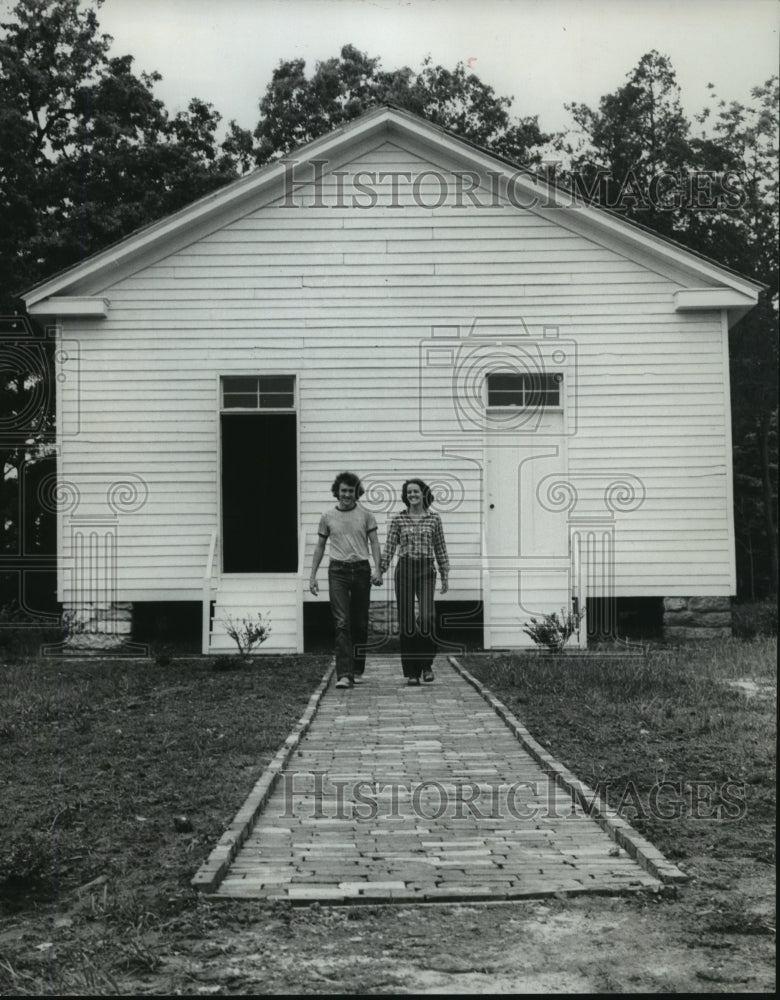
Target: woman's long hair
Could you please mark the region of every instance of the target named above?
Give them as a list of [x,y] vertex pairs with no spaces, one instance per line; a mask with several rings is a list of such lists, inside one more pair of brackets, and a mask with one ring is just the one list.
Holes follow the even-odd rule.
[[413,478],[404,482],[402,489],[402,501],[408,510],[409,504],[407,488],[410,484],[416,484],[420,489],[422,493],[422,502],[424,510],[427,510],[433,502],[434,498],[430,487],[422,480],[417,478]]

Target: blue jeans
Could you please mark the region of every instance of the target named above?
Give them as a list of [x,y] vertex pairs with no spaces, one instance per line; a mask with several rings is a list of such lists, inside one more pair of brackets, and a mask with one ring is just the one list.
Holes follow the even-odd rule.
[[328,569],[330,603],[334,626],[336,643],[335,653],[337,678],[363,675],[365,665],[371,582],[371,572],[369,561],[351,562],[331,560]]
[[395,587],[398,612],[401,656],[403,675],[408,678],[419,678],[424,670],[430,668],[437,651],[437,646],[434,635],[435,627],[435,607],[434,600],[436,581],[436,570],[432,560],[400,557],[395,572]]

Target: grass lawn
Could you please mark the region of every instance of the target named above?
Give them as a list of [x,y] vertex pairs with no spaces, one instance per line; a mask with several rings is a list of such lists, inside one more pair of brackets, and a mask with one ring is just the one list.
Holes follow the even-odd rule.
[[[163,667],[152,662],[26,660],[0,663],[0,992],[4,995],[154,993],[161,952],[191,955],[230,917],[238,928],[261,912],[247,904],[210,904],[191,890],[190,881],[297,720],[328,666],[329,656],[265,657],[240,670],[215,672],[205,659],[177,660]],[[774,877],[776,639],[754,639],[703,647],[655,648],[647,658],[517,656],[467,653],[460,662],[508,705],[540,742],[590,786],[603,785],[611,803],[643,834],[703,886],[729,893],[705,915],[702,930],[711,935],[748,935],[763,940],[775,923],[760,886]],[[322,921],[325,936],[355,931],[348,916],[278,916],[278,906],[264,932],[289,940],[292,926],[311,935]],[[292,969],[284,983],[269,972],[262,984],[229,992],[293,992]],[[398,922],[390,906],[366,924],[385,930]],[[690,789],[710,789],[697,819]],[[188,994],[185,977],[166,980],[166,990]],[[624,800],[626,787],[636,790],[631,802]]]
[[770,865],[775,862],[776,674],[776,638],[676,648],[652,648],[646,657],[622,657],[470,654],[458,660],[511,709],[531,733],[586,784],[603,789],[610,805],[673,861],[705,851],[714,858],[730,858],[735,851]]
[[[106,923],[115,929],[158,927],[198,906],[189,882],[301,714],[329,664],[331,657],[262,657],[244,669],[215,672],[209,660],[176,660],[164,667],[148,660],[120,661],[42,659],[0,664],[0,797],[4,804],[0,818],[0,911],[17,916],[30,909],[51,910],[52,900],[70,900],[69,919],[86,926]],[[42,970],[32,967],[33,984]],[[121,933],[115,942],[122,956]]]

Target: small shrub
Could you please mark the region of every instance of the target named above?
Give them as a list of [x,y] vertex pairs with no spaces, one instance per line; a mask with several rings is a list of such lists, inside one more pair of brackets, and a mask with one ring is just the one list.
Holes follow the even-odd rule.
[[522,630],[538,645],[547,647],[551,652],[558,652],[562,650],[570,637],[578,631],[582,618],[582,614],[562,608],[560,616],[555,612],[546,616],[540,621],[535,618],[530,618],[530,624]]
[[259,645],[266,641],[271,631],[270,626],[263,620],[263,616],[258,612],[256,619],[244,618],[235,622],[231,615],[222,621],[227,633],[235,642],[238,648],[239,656],[244,660],[248,659],[254,646]]

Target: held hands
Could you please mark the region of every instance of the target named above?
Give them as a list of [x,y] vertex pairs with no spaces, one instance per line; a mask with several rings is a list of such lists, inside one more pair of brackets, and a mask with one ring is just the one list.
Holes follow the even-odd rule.
[[[383,582],[383,573],[377,569],[372,575],[371,580],[373,585],[378,586],[382,586]],[[445,595],[448,591],[448,582],[447,578],[442,577],[441,582],[441,593]],[[316,586],[316,582],[311,585],[312,594],[318,592],[314,589]]]
[[[383,576],[382,572],[377,570],[372,575],[371,579],[374,586],[382,586],[383,582]],[[313,596],[318,596],[319,592],[319,587],[315,578],[311,578],[309,586],[309,589]],[[446,578],[441,578],[441,593],[444,594],[448,592],[448,582]]]

